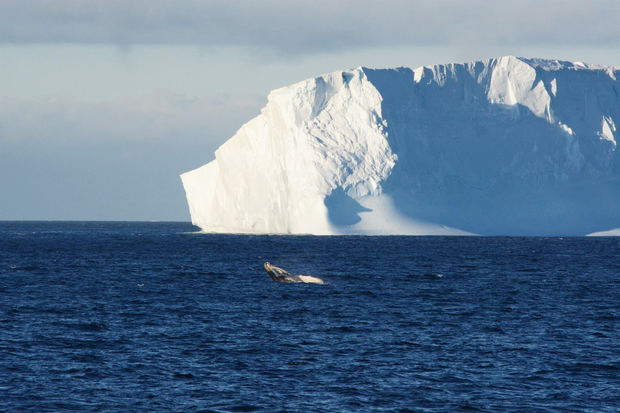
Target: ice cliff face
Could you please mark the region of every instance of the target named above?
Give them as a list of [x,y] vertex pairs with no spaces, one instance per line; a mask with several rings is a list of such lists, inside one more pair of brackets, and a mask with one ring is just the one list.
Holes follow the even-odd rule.
[[386,70],[359,68],[317,77],[272,92],[260,115],[243,125],[239,131],[216,151],[215,160],[182,176],[193,223],[210,232],[341,234],[345,233],[448,234],[469,232],[487,234],[580,234],[620,227],[620,158],[616,149],[618,134],[615,123],[620,117],[620,86],[617,69],[575,63],[506,57],[479,62]]

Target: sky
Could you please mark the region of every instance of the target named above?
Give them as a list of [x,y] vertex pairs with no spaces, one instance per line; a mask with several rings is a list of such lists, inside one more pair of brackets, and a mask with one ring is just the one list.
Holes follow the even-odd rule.
[[269,91],[316,75],[360,66],[375,67],[419,66],[455,62],[464,62],[506,55],[548,58],[620,66],[620,0],[517,0],[513,1],[467,0],[302,1],[286,0],[241,1],[237,0],[1,0],[0,11],[0,220],[161,220],[186,221],[190,219],[179,174],[214,159],[214,151],[242,125],[260,112]]

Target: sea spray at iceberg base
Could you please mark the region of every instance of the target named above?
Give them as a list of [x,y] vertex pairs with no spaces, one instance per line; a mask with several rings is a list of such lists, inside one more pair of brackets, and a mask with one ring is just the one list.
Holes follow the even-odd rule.
[[272,91],[263,110],[217,150],[213,162],[181,175],[193,223],[210,232],[345,234],[498,234],[521,235],[557,234],[582,235],[620,227],[620,163],[617,147],[617,122],[620,117],[620,86],[617,69],[586,64],[506,56],[477,62],[416,68],[378,69],[361,68],[327,74]]

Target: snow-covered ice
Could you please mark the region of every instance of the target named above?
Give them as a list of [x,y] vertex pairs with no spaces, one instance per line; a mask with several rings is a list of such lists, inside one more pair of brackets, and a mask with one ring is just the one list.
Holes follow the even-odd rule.
[[210,232],[341,234],[564,234],[581,235],[620,226],[620,160],[616,147],[618,135],[615,122],[620,118],[620,85],[617,68],[541,59],[527,59],[508,56],[476,62],[411,68],[383,69],[359,68],[327,74],[272,91],[263,110],[216,151],[214,161],[181,175],[193,223]]

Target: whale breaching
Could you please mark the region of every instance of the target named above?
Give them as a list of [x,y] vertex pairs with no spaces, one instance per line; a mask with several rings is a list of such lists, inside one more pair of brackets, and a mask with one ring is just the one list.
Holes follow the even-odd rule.
[[279,282],[307,283],[324,284],[323,280],[319,278],[307,275],[293,275],[281,268],[270,264],[269,262],[265,262],[264,267],[267,273],[268,273],[272,280]]

